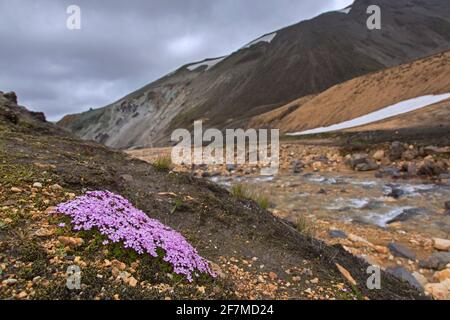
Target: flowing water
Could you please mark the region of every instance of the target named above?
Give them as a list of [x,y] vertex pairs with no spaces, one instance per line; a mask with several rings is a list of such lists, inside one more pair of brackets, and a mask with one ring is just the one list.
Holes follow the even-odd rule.
[[286,218],[294,222],[299,215],[306,214],[311,215],[321,220],[374,225],[386,229],[391,223],[401,222],[403,231],[416,232],[432,237],[439,237],[448,238],[450,231],[450,216],[444,214],[444,203],[450,200],[450,184],[436,184],[413,180],[405,180],[395,181],[387,179],[376,179],[372,175],[359,173],[342,175],[331,174],[280,175],[275,177],[255,177],[247,176],[227,177],[219,176],[210,179],[228,188],[233,184],[242,183],[268,197],[273,205],[272,209],[283,212]]

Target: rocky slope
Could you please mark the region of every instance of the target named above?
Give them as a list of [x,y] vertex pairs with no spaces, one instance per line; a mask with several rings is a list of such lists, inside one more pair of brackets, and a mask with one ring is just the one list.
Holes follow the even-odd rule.
[[[415,0],[401,0],[397,1],[379,0],[374,1],[356,0],[349,12],[328,12],[314,18],[266,35],[226,57],[186,65],[157,81],[104,108],[66,117],[58,123],[62,126],[69,129],[82,139],[92,139],[116,148],[127,148],[169,144],[170,134],[174,128],[191,127],[194,120],[203,119],[208,127],[229,128],[244,125],[250,117],[270,111],[300,97],[321,92],[337,84],[362,75],[450,49],[450,10],[448,1],[436,0],[423,1]],[[366,8],[374,3],[382,6],[383,26],[381,31],[369,31],[366,26]]]
[[[114,151],[94,142],[86,142],[73,137],[44,120],[43,116],[30,113],[17,105],[15,95],[0,93],[0,297],[6,299],[234,299],[248,298],[307,299],[354,299],[367,297],[373,299],[409,299],[422,297],[414,289],[387,274],[382,274],[383,290],[370,291],[365,287],[367,263],[352,256],[340,246],[330,247],[321,242],[304,236],[282,220],[273,216],[252,201],[236,197],[218,186],[187,174],[177,173],[130,158],[121,152]],[[89,190],[107,190],[126,197],[138,208],[184,235],[211,264],[218,278],[200,278],[191,283],[181,280],[160,260],[137,254],[118,245],[103,243],[95,232],[79,232],[72,229],[70,222],[53,213],[55,205],[83,194]],[[81,290],[69,290],[66,286],[66,269],[73,265],[81,267]],[[352,275],[356,285],[350,285],[337,268],[337,263]]]

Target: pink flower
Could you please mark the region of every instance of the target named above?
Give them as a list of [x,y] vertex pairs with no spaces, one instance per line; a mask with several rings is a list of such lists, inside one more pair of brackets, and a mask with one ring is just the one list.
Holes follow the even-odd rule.
[[103,244],[123,242],[125,248],[133,249],[139,254],[147,253],[154,257],[158,256],[157,249],[161,248],[165,253],[164,260],[172,265],[175,273],[186,276],[188,280],[192,282],[192,274],[197,271],[216,277],[211,270],[207,261],[199,255],[195,248],[190,245],[182,235],[157,220],[149,218],[145,213],[131,205],[125,198],[107,191],[93,191],[72,201],[58,205],[57,212],[70,217],[75,230],[83,230],[87,231],[96,228],[100,233],[108,238]]

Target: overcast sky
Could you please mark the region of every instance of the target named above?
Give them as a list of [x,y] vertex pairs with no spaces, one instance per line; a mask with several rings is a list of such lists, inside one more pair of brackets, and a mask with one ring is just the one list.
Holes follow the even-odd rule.
[[[352,0],[67,0],[0,0],[0,91],[16,91],[19,97],[19,103],[37,111],[44,111],[50,120],[57,120],[64,115],[104,106],[176,69],[186,63],[229,54],[261,35],[315,16],[323,12],[343,8],[352,3]],[[81,8],[81,30],[70,30],[66,27],[67,7],[74,4]]]

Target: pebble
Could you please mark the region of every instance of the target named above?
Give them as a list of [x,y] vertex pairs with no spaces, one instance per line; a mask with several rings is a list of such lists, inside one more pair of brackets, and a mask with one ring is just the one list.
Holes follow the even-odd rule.
[[10,190],[11,192],[16,193],[22,193],[22,189],[16,187],[12,187]]
[[80,238],[65,237],[61,236],[59,238],[58,236],[58,241],[64,245],[71,247],[79,247],[83,245],[84,244],[84,240]]
[[52,184],[54,185],[50,186],[50,189],[54,191],[59,191],[63,189],[61,186],[57,184]]
[[40,189],[44,186],[39,182],[35,182],[33,185],[33,188],[37,188]]
[[138,282],[134,277],[129,277],[128,280],[128,284],[132,287],[136,287]]

